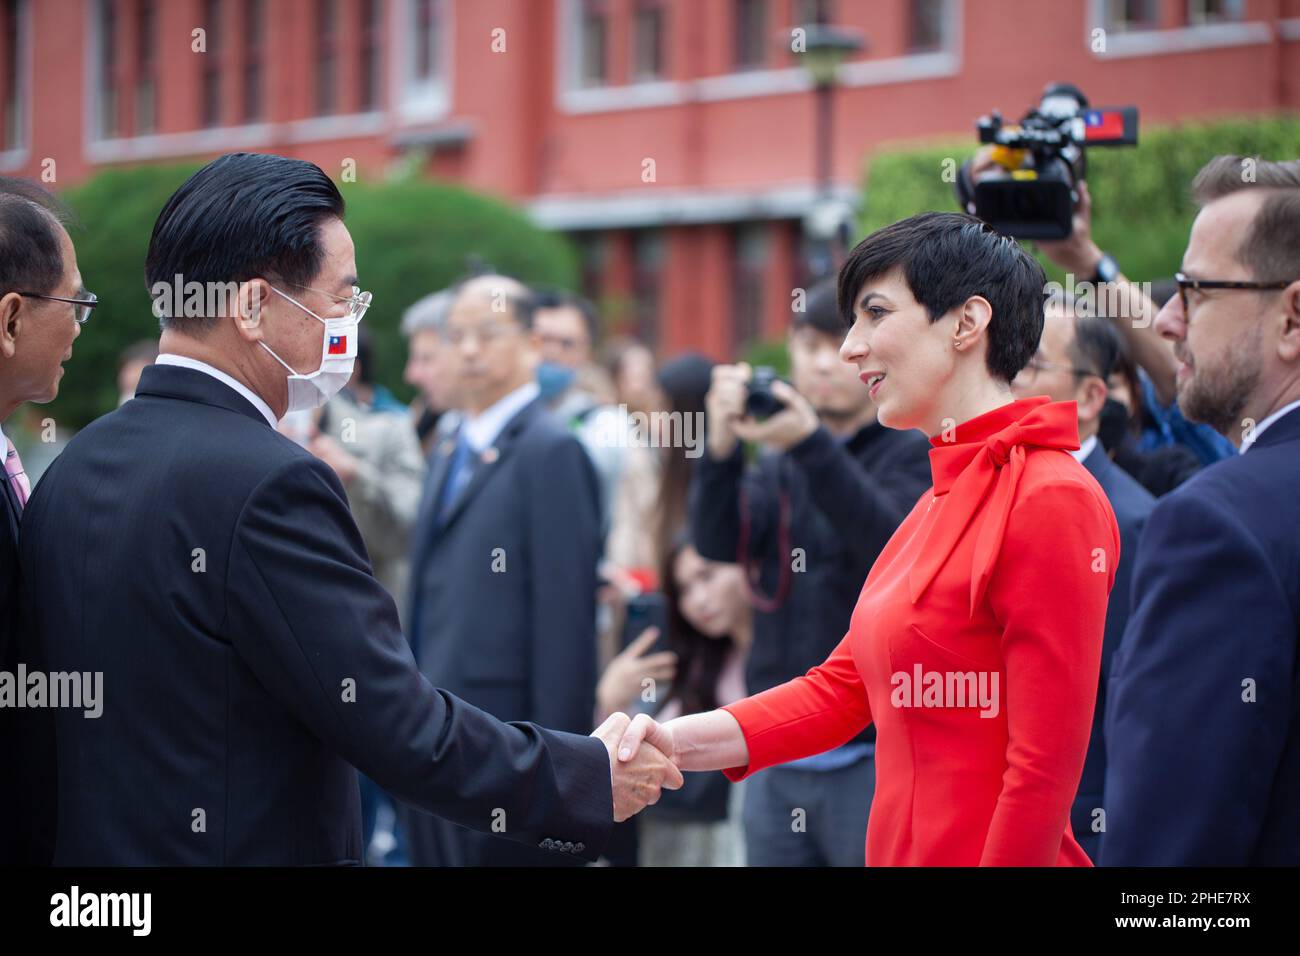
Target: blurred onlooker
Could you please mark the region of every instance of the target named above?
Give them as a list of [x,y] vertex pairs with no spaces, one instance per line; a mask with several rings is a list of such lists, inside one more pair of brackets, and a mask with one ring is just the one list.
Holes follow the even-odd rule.
[[417,398],[411,403],[410,413],[418,439],[426,456],[430,453],[439,436],[454,431],[457,401],[456,390],[456,352],[443,341],[443,328],[452,297],[452,290],[441,290],[421,298],[404,312],[401,322],[401,331],[408,343],[408,358],[403,374],[404,381],[418,390]]
[[142,372],[147,367],[153,364],[159,355],[158,340],[142,340],[126,348],[119,357],[118,363],[117,382],[119,394],[118,407],[133,398]]
[[1111,661],[1127,622],[1133,582],[1133,561],[1142,528],[1156,499],[1132,477],[1112,462],[1108,449],[1098,435],[1101,415],[1107,399],[1108,381],[1121,347],[1117,331],[1102,317],[1077,317],[1072,296],[1049,301],[1039,346],[1027,365],[1011,383],[1016,398],[1045,395],[1057,402],[1076,402],[1081,447],[1071,453],[1095,478],[1111,504],[1120,533],[1120,556],[1107,606],[1097,700],[1085,763],[1070,817],[1075,839],[1095,861],[1100,840],[1099,830],[1106,766],[1103,718]]
[[629,447],[626,441],[610,440],[613,436],[626,435],[629,429],[625,412],[606,403],[588,387],[593,381],[592,354],[600,329],[594,305],[581,297],[559,290],[534,290],[534,335],[539,357],[536,375],[541,397],[557,422],[575,435],[590,456],[600,482],[600,506],[602,535],[608,531],[613,503]]
[[[603,673],[597,694],[602,712],[641,710],[647,686],[653,690],[650,711],[660,720],[711,710],[745,696],[744,667],[753,632],[752,613],[743,570],[738,565],[705,560],[683,535],[668,555],[661,579],[668,606],[667,650],[647,653],[660,635],[653,627],[635,639]],[[738,866],[744,863],[744,846],[737,813],[731,812],[744,788],[731,786],[721,773],[691,774],[681,791],[669,792],[637,819],[640,866]]]
[[661,474],[654,514],[655,567],[662,567],[673,541],[689,524],[689,506],[697,464],[703,460],[707,429],[705,410],[705,397],[709,390],[714,362],[698,353],[685,353],[666,362],[659,368],[656,378],[657,389],[650,393],[658,396],[659,406],[650,413],[649,426],[653,443],[658,447]]
[[[463,415],[454,436],[440,439],[431,460],[413,540],[408,630],[421,671],[432,683],[505,721],[532,721],[553,729],[590,733],[596,686],[595,591],[600,546],[597,477],[581,444],[551,419],[536,384],[532,302],[527,288],[512,278],[489,274],[474,277],[457,286],[445,321],[444,342],[456,354],[457,400]],[[411,860],[416,865],[542,865],[574,862],[567,855],[508,843],[414,811],[407,818]]]
[[[1078,201],[1073,214],[1071,234],[1062,240],[1035,240],[1035,244],[1051,262],[1064,271],[1076,288],[1090,288],[1094,291],[1093,304],[1097,314],[1111,322],[1123,341],[1125,349],[1139,370],[1141,389],[1139,398],[1144,408],[1143,429],[1135,447],[1144,452],[1171,446],[1185,446],[1205,465],[1232,456],[1232,444],[1206,426],[1186,420],[1175,403],[1175,373],[1177,365],[1172,348],[1153,326],[1160,305],[1137,283],[1124,276],[1120,263],[1094,243],[1091,233],[1092,203],[1087,181],[1077,181]],[[992,147],[986,146],[978,150],[971,166],[974,180],[995,166]]]
[[[920,432],[888,429],[877,422],[874,405],[856,367],[839,360],[845,332],[832,279],[808,291],[805,311],[794,313],[788,336],[793,387],[778,380],[771,393],[785,407],[761,422],[746,416],[746,395],[752,372],[747,365],[716,366],[708,396],[707,452],[701,461],[692,524],[695,546],[706,559],[745,563],[755,586],[755,635],[745,675],[749,693],[757,693],[800,676],[823,661],[842,640],[869,568],[931,480],[928,441]],[[874,728],[869,728],[852,741],[830,752],[762,771],[747,782],[743,816],[749,865],[860,865],[874,783]],[[746,469],[741,440],[755,442],[765,450],[753,468]],[[794,832],[789,824],[795,807],[807,810],[807,832]]]
[[1146,431],[1147,411],[1143,400],[1142,372],[1129,359],[1123,340],[1119,340],[1115,363],[1108,381],[1109,394],[1103,406],[1099,424],[1099,436],[1114,462],[1157,498],[1177,487],[1201,469],[1201,462],[1191,449],[1182,444],[1176,443],[1139,451],[1139,437]]
[[659,406],[661,399],[656,380],[656,365],[654,356],[650,349],[638,340],[630,338],[620,338],[609,342],[603,350],[603,363],[614,384],[617,402],[633,412],[647,412]]
[[1220,155],[1198,172],[1192,191],[1200,206],[1182,262],[1178,291],[1157,316],[1155,328],[1173,344],[1177,360],[1178,404],[1188,420],[1209,424],[1240,447],[1240,454],[1206,469],[1158,502],[1143,530],[1133,571],[1138,588],[1129,623],[1113,664],[1105,718],[1107,761],[1101,863],[1122,866],[1300,865],[1300,572],[1300,309],[1300,160],[1282,163]]

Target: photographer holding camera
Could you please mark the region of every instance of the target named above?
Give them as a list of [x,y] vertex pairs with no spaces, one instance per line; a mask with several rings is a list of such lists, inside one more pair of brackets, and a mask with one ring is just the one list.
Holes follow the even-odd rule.
[[[844,636],[868,569],[931,480],[927,439],[918,431],[893,431],[879,424],[867,389],[854,366],[841,362],[838,352],[845,333],[837,308],[834,279],[810,289],[805,311],[794,313],[788,336],[792,385],[757,374],[745,364],[715,366],[706,402],[708,451],[699,463],[692,517],[696,548],[705,559],[745,564],[755,606],[754,635],[746,670],[747,689],[753,694],[797,677],[824,660]],[[761,772],[747,784],[743,812],[748,864],[755,866],[860,866],[871,794],[874,790],[874,729],[835,750]],[[753,442],[763,449],[755,464],[747,470],[741,442]]]

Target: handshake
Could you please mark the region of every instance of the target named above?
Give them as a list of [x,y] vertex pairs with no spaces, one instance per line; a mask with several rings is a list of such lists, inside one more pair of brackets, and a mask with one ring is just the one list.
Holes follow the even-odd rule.
[[683,786],[684,779],[674,760],[673,734],[668,727],[643,714],[633,719],[622,713],[613,713],[592,735],[605,744],[610,759],[614,822],[623,822],[659,800],[663,789],[676,790]]

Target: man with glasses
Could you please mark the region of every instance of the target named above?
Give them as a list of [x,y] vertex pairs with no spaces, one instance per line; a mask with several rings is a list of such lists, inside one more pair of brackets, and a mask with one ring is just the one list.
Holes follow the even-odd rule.
[[[19,180],[0,179],[0,422],[6,421],[23,402],[48,403],[56,397],[64,370],[62,364],[71,358],[72,346],[94,305],[94,297],[82,288],[75,250],[62,222],[63,214],[55,199],[36,186]],[[18,551],[20,522],[33,488],[12,440],[0,429],[0,459],[4,466],[0,486],[0,670],[13,675],[19,663],[29,663],[18,641],[19,607]],[[44,862],[32,842],[37,826],[18,786],[27,768],[18,748],[20,733],[31,729],[30,712],[0,708],[0,766],[7,768],[0,789],[0,863]]]
[[[432,682],[504,721],[527,720],[570,732],[586,732],[594,721],[596,680],[595,597],[601,538],[595,470],[578,440],[551,417],[535,378],[540,333],[534,322],[535,301],[526,286],[504,275],[478,275],[456,286],[442,328],[445,346],[454,351],[461,422],[455,434],[440,441],[432,453],[421,507],[413,532],[407,625],[422,673]],[[425,813],[411,813],[406,822],[412,863],[419,865],[539,865],[577,862],[571,854],[508,844]]]
[[1097,700],[1084,768],[1071,813],[1071,825],[1077,841],[1095,862],[1098,853],[1107,760],[1102,722],[1111,662],[1127,623],[1133,579],[1133,558],[1144,525],[1156,499],[1109,456],[1114,453],[1100,442],[1099,429],[1110,377],[1122,347],[1117,330],[1104,317],[1079,316],[1076,301],[1067,293],[1049,299],[1039,346],[1026,368],[1011,382],[1016,398],[1045,395],[1056,401],[1077,403],[1080,448],[1070,453],[1094,476],[1112,506],[1121,537],[1120,557],[1107,607]]
[[80,431],[46,473],[24,519],[20,548],[24,597],[43,666],[52,671],[101,674],[105,702],[95,720],[69,708],[54,711],[58,771],[31,782],[46,805],[58,807],[55,865],[340,865],[362,863],[358,769],[400,799],[468,827],[594,860],[613,825],[682,780],[662,754],[628,775],[615,768],[612,749],[629,719],[614,720],[594,739],[523,724],[506,725],[423,680],[401,631],[394,602],[378,583],[335,471],[274,428],[289,409],[315,408],[349,381],[369,294],[359,290],[352,238],[343,223],[344,201],[329,177],[311,163],[272,155],[230,154],[203,166],[167,201],[155,225],[146,262],[147,287],[173,280],[234,292],[162,312],[159,360],[143,372],[134,399]]
[[1105,717],[1107,759],[1101,862],[1106,865],[1300,865],[1300,514],[1300,164],[1221,155],[1202,168],[1192,187],[1201,209],[1194,222],[1179,278],[1180,294],[1172,297],[1156,318],[1156,328],[1175,346],[1179,407],[1190,420],[1208,423],[1239,447],[1239,455],[1209,467],[1159,501],[1147,521],[1134,564],[1135,597],[1128,626],[1114,661]]

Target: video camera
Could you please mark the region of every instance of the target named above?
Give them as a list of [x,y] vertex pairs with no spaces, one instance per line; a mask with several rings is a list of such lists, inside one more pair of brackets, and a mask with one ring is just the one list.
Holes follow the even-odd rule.
[[1138,121],[1137,107],[1091,108],[1084,94],[1072,84],[1049,84],[1036,108],[1031,108],[1017,125],[1005,124],[999,111],[976,122],[980,143],[993,145],[994,170],[981,172],[977,181],[973,178],[969,159],[961,167],[954,188],[963,209],[983,220],[999,232],[1021,239],[1064,239],[1071,234],[1074,207],[1078,198],[1075,184],[1086,176],[1086,146],[1136,146]]

